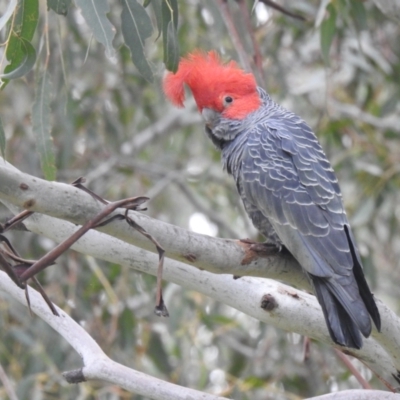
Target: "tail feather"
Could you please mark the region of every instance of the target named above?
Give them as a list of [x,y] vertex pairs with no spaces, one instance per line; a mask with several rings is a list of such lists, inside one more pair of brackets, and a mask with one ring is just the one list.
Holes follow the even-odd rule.
[[320,277],[310,274],[317,298],[322,308],[331,338],[337,344],[358,349],[362,347],[362,336],[367,337],[370,335],[372,327],[371,322],[371,317],[379,332],[381,327],[381,323],[379,311],[365,278],[361,264],[361,260],[357,250],[354,244],[354,240],[351,229],[346,225],[344,226],[353,262],[352,273],[341,275],[337,274],[330,277]]
[[359,349],[362,347],[362,338],[360,333],[360,329],[346,310],[331,290],[331,285],[328,283],[326,278],[311,276],[316,295],[322,308],[329,332],[332,339],[337,344],[348,347]]
[[326,284],[330,292],[342,307],[344,312],[348,314],[348,315],[362,333],[364,337],[368,337],[370,334],[372,329],[370,316],[365,304],[359,293],[358,283],[352,275],[347,277],[334,277],[326,280]]
[[361,266],[357,262],[353,269],[354,275],[357,281],[360,295],[363,300],[366,307],[378,331],[382,330],[381,329],[381,323],[380,314],[373,296],[365,279]]
[[351,252],[354,263],[353,271],[356,282],[357,282],[360,295],[375,325],[379,332],[381,328],[381,321],[379,311],[375,302],[374,298],[366,281],[361,264],[361,261],[356,250],[354,246],[354,241],[351,230],[345,225],[345,230],[348,240],[350,247]]

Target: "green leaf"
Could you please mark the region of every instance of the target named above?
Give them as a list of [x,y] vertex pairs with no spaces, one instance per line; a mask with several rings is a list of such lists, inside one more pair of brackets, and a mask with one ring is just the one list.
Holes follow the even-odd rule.
[[[13,79],[25,75],[32,67],[36,59],[36,53],[30,42],[34,35],[37,26],[39,13],[39,7],[38,0],[19,0],[17,5],[14,23],[12,26],[12,32],[6,48],[6,57],[10,64],[5,67],[2,79]],[[11,73],[16,70],[20,71],[10,76]]]
[[109,5],[107,0],[76,0],[76,5],[82,10],[82,14],[93,33],[97,41],[104,45],[106,49],[106,55],[110,58],[114,57],[115,51],[112,44],[115,34],[115,29],[108,19],[106,15],[110,10]]
[[47,5],[49,9],[51,9],[57,13],[57,14],[66,16],[68,11],[68,9],[71,3],[71,0],[47,0]]
[[3,124],[1,118],[0,119],[0,151],[3,158],[5,158],[5,157],[6,139]]
[[336,21],[337,13],[335,8],[331,2],[326,9],[328,13],[328,18],[323,21],[321,25],[320,31],[321,49],[323,59],[326,64],[329,65],[329,51],[334,37],[336,32]]
[[350,0],[350,13],[352,17],[355,22],[356,27],[359,31],[368,29],[367,28],[367,16],[366,11],[364,5],[361,1],[357,0],[359,1]]
[[144,50],[145,40],[152,35],[153,29],[150,18],[144,8],[135,0],[122,0],[122,6],[121,21],[123,37],[126,44],[130,50],[132,61],[139,71],[148,82],[153,82],[153,73],[149,63],[145,56]]
[[151,4],[152,6],[156,21],[158,32],[157,38],[154,40],[157,40],[160,36],[162,32],[162,0],[152,0]]
[[167,69],[173,72],[177,72],[179,61],[179,47],[176,30],[174,26],[173,21],[170,21],[168,25],[167,34],[167,46],[165,50],[164,48],[165,54],[165,64]]
[[13,28],[13,32],[29,41],[32,40],[38,23],[39,11],[39,0],[18,0],[17,13],[15,19]]
[[53,146],[53,141],[51,136],[50,113],[50,106],[52,91],[52,86],[48,72],[44,71],[37,81],[36,91],[32,111],[32,119],[33,131],[36,141],[37,150],[39,154],[41,166],[44,176],[48,180],[54,180],[56,176],[55,158]]
[[[178,26],[178,5],[177,0],[162,0],[162,8],[163,26],[166,27],[168,26],[169,21],[173,21],[175,29],[177,30]],[[166,28],[165,29],[164,27],[165,31],[166,33]]]
[[[20,54],[24,54],[24,58],[21,60],[19,65],[14,69],[9,72],[0,75],[1,80],[7,80],[19,78],[27,74],[31,70],[35,63],[36,59],[36,52],[34,48],[28,40],[22,38],[15,37],[19,44],[19,48],[18,59]],[[5,68],[6,72],[8,68]]]
[[178,15],[178,5],[176,0],[162,0],[162,24],[163,38],[164,62],[167,69],[176,72],[178,66],[179,58],[179,47],[177,37]]
[[143,5],[144,8],[148,8],[147,7],[151,2],[153,0],[144,0]]

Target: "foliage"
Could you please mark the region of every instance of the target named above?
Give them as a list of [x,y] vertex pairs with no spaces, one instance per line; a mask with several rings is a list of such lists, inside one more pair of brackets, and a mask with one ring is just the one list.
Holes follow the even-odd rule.
[[[399,294],[400,220],[400,146],[399,89],[400,55],[398,47],[399,25],[380,12],[370,0],[283,1],[279,4],[304,18],[297,20],[259,2],[227,1],[196,0],[179,3],[175,0],[127,1],[47,0],[47,10],[36,0],[19,0],[0,7],[5,16],[7,7],[15,7],[0,33],[2,46],[2,95],[0,99],[0,151],[21,170],[42,177],[68,182],[85,175],[92,190],[112,200],[142,194],[150,197],[148,214],[163,221],[224,237],[255,237],[255,231],[248,222],[230,178],[220,170],[219,155],[204,136],[202,124],[190,99],[183,113],[173,109],[165,100],[160,87],[164,69],[175,70],[179,56],[195,48],[219,50],[225,59],[236,59],[252,69],[261,85],[280,103],[299,114],[315,129],[338,175],[347,209],[356,234],[369,280],[373,282],[374,291],[397,311]],[[153,315],[155,280],[151,277],[69,253],[39,277],[51,299],[84,325],[107,353],[119,362],[170,381],[238,399],[263,399],[274,389],[274,399],[296,398],[359,386],[334,356],[333,351],[312,342],[310,357],[303,361],[302,338],[274,329],[194,292],[186,292],[172,284],[165,284],[165,296],[171,316],[166,321]],[[80,360],[54,332],[15,303],[2,298],[0,362],[21,398],[109,398],[131,398],[131,394],[99,382],[70,387],[60,379],[61,371],[76,368]],[[25,232],[14,232],[11,238],[25,258],[36,258],[55,244]],[[375,388],[382,386],[368,371],[362,371]],[[4,386],[0,388],[0,398],[5,398]],[[3,221],[8,216],[3,208]]]

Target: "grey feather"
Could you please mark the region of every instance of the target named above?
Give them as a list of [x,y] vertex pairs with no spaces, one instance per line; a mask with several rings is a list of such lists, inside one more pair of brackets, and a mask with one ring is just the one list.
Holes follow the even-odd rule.
[[265,91],[258,88],[263,103],[261,107],[242,120],[227,120],[219,116],[207,123],[207,134],[221,151],[224,166],[233,176],[247,212],[257,229],[271,242],[279,246],[284,245],[298,261],[311,280],[317,297],[322,307],[330,334],[334,343],[359,349],[362,345],[361,335],[368,337],[371,331],[370,315],[379,331],[380,316],[373,297],[363,275],[361,261],[345,212],[337,179],[332,168],[311,128],[299,117],[274,103]]

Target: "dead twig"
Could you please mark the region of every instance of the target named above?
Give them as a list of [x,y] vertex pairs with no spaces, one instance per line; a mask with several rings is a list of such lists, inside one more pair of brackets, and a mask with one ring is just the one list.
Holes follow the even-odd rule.
[[31,211],[25,210],[8,220],[4,225],[0,225],[0,232],[3,233],[20,223],[34,213]]
[[345,364],[348,369],[353,375],[361,385],[364,389],[368,389],[368,390],[372,389],[371,385],[365,379],[351,362],[349,358],[341,351],[337,349],[334,349],[335,352],[338,358]]
[[143,203],[149,199],[146,197],[136,197],[125,199],[111,203],[109,203],[93,218],[87,222],[72,235],[62,242],[36,262],[21,275],[20,278],[23,282],[32,277],[50,265],[53,264],[56,259],[67,250],[80,238],[89,230],[100,226],[101,221],[118,208],[125,208],[135,210]]
[[[156,315],[161,316],[168,317],[169,314],[164,302],[162,294],[162,276],[164,260],[165,250],[160,245],[155,238],[151,235],[131,218],[128,216],[129,210],[138,210],[138,208],[143,202],[142,200],[138,205],[130,206],[124,206],[126,209],[124,215],[118,214],[102,222],[100,222],[94,227],[100,227],[105,225],[116,219],[124,219],[129,225],[151,241],[155,246],[159,255],[159,262],[157,275],[156,294],[156,302],[155,311]],[[71,184],[84,191],[104,204],[110,205],[111,204],[93,192],[82,185],[84,178],[79,178]],[[136,199],[144,199],[148,200],[147,196]],[[142,208],[141,211],[146,210]]]
[[246,27],[252,42],[254,53],[254,57],[253,57],[256,69],[258,73],[259,80],[261,80],[260,84],[264,84],[265,78],[262,63],[262,57],[259,45],[255,37],[254,30],[251,21],[250,15],[248,10],[247,5],[245,0],[240,0],[238,2],[241,13],[243,16]]
[[239,56],[239,58],[245,70],[250,71],[252,70],[250,63],[249,63],[247,54],[245,50],[244,45],[236,28],[235,24],[233,20],[226,0],[218,0],[217,4],[220,10],[222,18],[224,21],[227,28],[233,44],[234,45]]
[[[84,191],[106,206],[98,214],[83,225],[73,234],[37,261],[25,260],[21,258],[5,236],[0,235],[0,243],[4,244],[0,250],[0,265],[15,283],[19,287],[25,290],[26,299],[30,307],[28,288],[25,282],[29,279],[33,280],[39,291],[54,315],[59,315],[35,275],[54,263],[57,258],[67,250],[89,230],[103,226],[114,220],[123,219],[133,228],[151,241],[155,246],[159,255],[159,261],[157,277],[157,285],[155,313],[160,316],[167,316],[169,315],[162,296],[162,277],[164,258],[164,250],[153,236],[151,235],[128,215],[130,210],[142,211],[146,208],[139,208],[149,198],[142,196],[129,198],[114,202],[109,202],[83,186],[85,179],[81,177],[72,183],[72,185]],[[1,231],[3,232],[30,216],[34,212],[24,211],[11,219],[1,226]],[[119,214],[106,218],[118,208],[125,208],[125,214]],[[13,265],[6,260],[8,258],[19,264]]]
[[[0,249],[0,265],[5,272],[6,272],[16,285],[25,291],[25,295],[28,305],[29,309],[31,313],[30,305],[30,301],[29,296],[28,287],[25,282],[21,281],[20,277],[23,272],[30,268],[34,261],[28,260],[21,258],[7,238],[0,234],[0,242],[2,245]],[[34,276],[32,279],[36,286],[38,290],[54,315],[59,316],[57,311],[45,292],[43,288],[37,279]],[[12,265],[7,259],[14,261],[19,262],[19,264]]]
[[293,18],[296,19],[303,21],[306,21],[307,19],[299,14],[294,13],[288,10],[271,0],[258,0],[262,3],[282,13],[283,14]]

